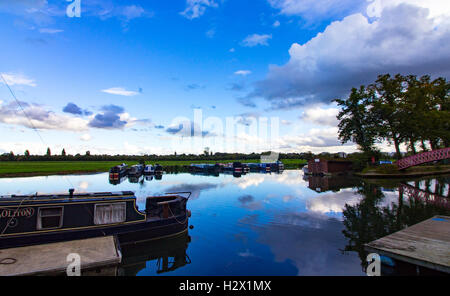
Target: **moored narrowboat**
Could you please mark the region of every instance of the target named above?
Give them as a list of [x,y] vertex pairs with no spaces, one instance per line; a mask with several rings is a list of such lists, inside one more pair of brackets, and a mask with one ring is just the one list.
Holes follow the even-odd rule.
[[49,195],[22,195],[0,196],[0,249],[30,245],[41,244],[111,235],[116,235],[121,244],[133,243],[175,235],[187,231],[188,221],[191,212],[185,207],[191,193],[175,193],[147,198],[145,209],[138,209],[134,193],[129,191],[123,192],[107,192],[75,194],[70,189],[69,194]]
[[163,167],[161,165],[157,164],[155,164],[155,168],[154,170],[155,174],[162,174],[163,172]]
[[144,170],[144,165],[140,164],[136,164],[138,165],[133,165],[130,169],[128,173],[128,175],[133,176],[139,176],[143,174]]
[[280,171],[284,170],[284,165],[281,161],[277,161],[273,163],[271,163],[269,164],[271,169],[271,171]]
[[144,170],[144,174],[146,175],[150,175],[155,173],[155,166],[151,165],[146,165]]
[[115,181],[119,180],[127,174],[129,169],[127,164],[123,163],[123,164],[118,165],[111,168],[109,172],[109,176],[110,180],[115,180]]

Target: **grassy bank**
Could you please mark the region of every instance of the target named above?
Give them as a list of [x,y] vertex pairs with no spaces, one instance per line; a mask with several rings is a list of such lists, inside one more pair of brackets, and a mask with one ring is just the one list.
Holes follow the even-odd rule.
[[[106,172],[112,167],[121,163],[126,163],[129,165],[137,164],[139,162],[127,161],[2,161],[0,164],[0,177],[17,176],[49,175],[54,174],[68,174],[83,173]],[[192,164],[192,161],[160,161],[159,164],[166,168],[181,167]],[[297,168],[305,164],[307,160],[299,159],[285,159],[287,160],[282,160],[286,167],[287,168]],[[195,161],[195,163],[228,163],[236,160],[221,160],[219,161]],[[237,160],[246,163],[253,162],[260,162],[256,159],[254,160]]]
[[396,165],[383,165],[373,168],[371,167],[364,169],[361,173],[355,174],[362,177],[371,178],[396,178],[411,177],[444,174],[450,173],[450,165],[425,165],[413,167],[403,170],[399,170]]

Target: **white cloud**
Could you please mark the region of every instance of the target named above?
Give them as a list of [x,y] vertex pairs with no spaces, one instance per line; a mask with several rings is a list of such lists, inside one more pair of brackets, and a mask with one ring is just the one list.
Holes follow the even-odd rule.
[[123,16],[128,20],[141,17],[145,14],[145,11],[141,6],[131,5],[123,8],[122,13]]
[[45,34],[54,34],[59,33],[65,31],[61,29],[44,28],[42,28],[38,30],[40,31],[38,32]]
[[281,13],[287,15],[298,15],[308,20],[316,20],[326,18],[333,18],[348,14],[355,11],[362,6],[368,5],[362,0],[338,0],[340,1],[332,0],[268,0],[269,4],[274,8],[280,10]]
[[251,71],[247,70],[239,70],[237,71],[233,74],[238,75],[246,76],[252,73]]
[[352,87],[373,82],[379,74],[388,73],[397,73],[421,75],[425,74],[448,77],[450,70],[450,22],[443,18],[439,19],[430,17],[427,9],[405,4],[394,7],[390,6],[383,9],[379,17],[372,20],[360,13],[353,14],[340,21],[333,22],[326,29],[304,44],[294,43],[289,50],[290,58],[289,62],[282,66],[271,66],[266,79],[257,83],[254,91],[247,96],[247,100],[256,97],[263,97],[270,101],[274,109],[292,108],[319,102],[327,103],[334,98],[346,96]]
[[233,52],[231,53],[235,52],[235,48],[232,48],[228,51],[231,52]]
[[354,206],[361,200],[361,196],[354,193],[352,189],[343,189],[337,192],[330,194],[323,194],[315,197],[306,201],[306,207],[309,211],[323,213],[342,213],[346,205]]
[[280,26],[281,25],[279,21],[277,19],[273,24],[272,26],[276,28]]
[[121,87],[115,87],[111,88],[102,90],[102,92],[110,94],[125,96],[135,96],[139,94],[138,92],[134,91],[130,91],[125,89]]
[[318,125],[337,126],[338,124],[337,116],[339,112],[339,109],[335,108],[331,108],[325,109],[318,107],[314,107],[316,108],[310,108],[304,111],[304,112],[300,118],[304,120]]
[[[9,85],[11,86],[16,85],[25,85],[35,87],[36,85],[35,81],[21,74],[7,73],[1,73],[1,74],[8,84]],[[4,83],[3,78],[2,80],[1,78],[0,83]]]
[[447,17],[450,15],[450,2],[447,0],[425,0],[427,1],[419,0],[367,0],[369,3],[366,12],[369,17],[380,17],[382,12],[386,8],[391,8],[403,3],[404,4],[409,4],[420,7],[429,9],[429,15],[431,18],[442,17],[442,16]]
[[247,36],[242,42],[241,45],[245,47],[254,47],[259,45],[264,46],[268,46],[268,40],[272,38],[272,35],[265,34],[261,35],[257,34]]
[[62,115],[49,111],[38,105],[21,102],[21,106],[23,107],[24,111],[14,102],[0,106],[0,122],[13,125],[19,125],[31,128],[54,130],[79,131],[83,131],[88,129],[88,121],[79,117],[73,117],[65,115]]
[[306,151],[310,150],[314,152],[320,152],[324,151],[333,152],[343,151],[347,153],[348,149],[354,150],[354,145],[350,145],[342,146],[341,142],[338,139],[338,127],[330,127],[326,128],[313,128],[308,131],[308,133],[290,134],[279,137],[278,143],[279,147],[291,147],[289,148],[285,148],[286,151]]
[[186,9],[182,12],[180,14],[187,18],[192,20],[201,16],[205,13],[207,7],[218,7],[218,4],[213,0],[186,0]]
[[92,138],[90,134],[83,134],[80,138],[80,140],[85,141],[90,141]]

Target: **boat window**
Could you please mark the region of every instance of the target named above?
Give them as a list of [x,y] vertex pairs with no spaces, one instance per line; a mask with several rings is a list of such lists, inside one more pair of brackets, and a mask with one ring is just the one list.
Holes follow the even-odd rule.
[[53,207],[49,208],[39,208],[38,221],[37,225],[37,229],[51,229],[60,228],[62,227],[63,217],[63,207]]
[[109,224],[125,222],[126,220],[126,205],[125,201],[120,203],[102,204],[95,204],[94,224],[97,225]]

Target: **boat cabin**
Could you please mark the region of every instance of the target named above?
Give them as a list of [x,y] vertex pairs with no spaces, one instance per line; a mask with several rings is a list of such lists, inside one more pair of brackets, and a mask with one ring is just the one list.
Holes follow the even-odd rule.
[[121,243],[128,243],[137,240],[145,240],[173,234],[187,229],[188,212],[186,208],[188,197],[176,194],[146,198],[146,207],[142,210],[138,209],[134,193],[129,191],[117,192],[104,192],[75,194],[71,189],[68,194],[42,195],[20,195],[0,196],[0,249],[12,247],[94,237],[108,235],[117,235]]
[[137,165],[133,165],[130,169],[128,173],[130,175],[141,175],[143,173],[144,169],[144,165],[140,164],[135,164]]

